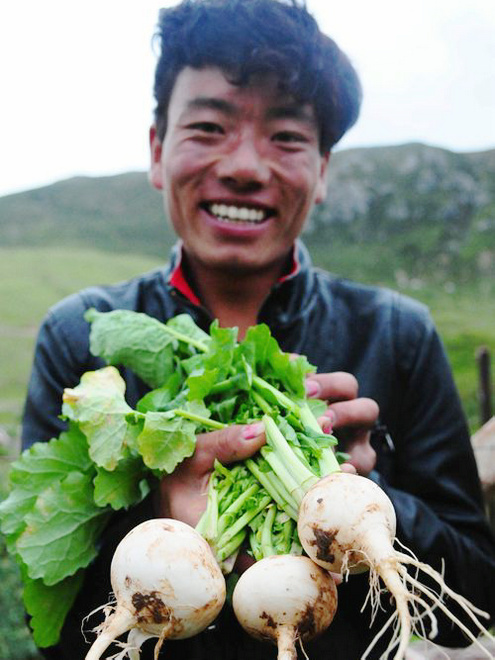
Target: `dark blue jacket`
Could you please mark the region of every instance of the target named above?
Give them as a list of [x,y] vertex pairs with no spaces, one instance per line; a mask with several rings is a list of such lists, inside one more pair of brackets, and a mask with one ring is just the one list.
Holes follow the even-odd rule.
[[[380,422],[387,431],[375,434],[374,443],[378,456],[376,469],[371,475],[385,490],[395,506],[398,522],[397,537],[422,560],[440,571],[444,560],[446,584],[495,616],[495,545],[484,514],[481,492],[468,430],[443,348],[426,307],[391,290],[362,286],[313,268],[305,248],[298,243],[298,268],[275,286],[260,311],[258,322],[266,322],[284,350],[304,354],[321,372],[346,371],[356,375],[360,385],[360,395],[374,398],[380,406]],[[129,309],[146,313],[162,321],[187,311],[202,328],[207,329],[213,319],[198,302],[185,281],[177,277],[179,252],[176,248],[169,265],[116,286],[89,288],[64,300],[50,310],[40,330],[23,423],[23,446],[58,435],[62,427],[59,415],[63,388],[77,385],[83,372],[100,367],[102,363],[89,352],[88,340],[89,326],[82,318],[86,308],[95,307],[100,310]],[[367,574],[352,577],[339,587],[339,607],[334,621],[325,635],[305,646],[310,660],[357,660],[391,612],[386,600],[370,630],[370,606],[361,612],[368,588]],[[47,657],[82,659],[88,648],[79,632],[83,617],[107,601],[111,589],[108,569],[113,549],[123,535],[143,518],[154,516],[151,498],[131,513],[117,516],[107,531],[99,559],[87,570],[88,579],[64,628],[61,645],[46,652]],[[163,655],[169,660],[265,660],[277,658],[275,648],[252,640],[240,630],[227,606],[219,617],[215,627],[190,640],[165,643]],[[442,620],[437,643],[458,647],[467,644],[461,633]],[[132,405],[146,392],[144,386],[130,371],[125,372],[128,402]],[[142,658],[152,657],[152,643],[147,642]],[[379,658],[381,645],[369,658]]]

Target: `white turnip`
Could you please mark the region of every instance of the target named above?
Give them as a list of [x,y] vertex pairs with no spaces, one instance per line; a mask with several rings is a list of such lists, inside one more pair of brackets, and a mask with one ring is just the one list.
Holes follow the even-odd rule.
[[297,659],[296,642],[310,639],[324,631],[331,623],[337,607],[337,591],[335,583],[329,573],[321,568],[307,557],[290,555],[274,555],[260,560],[248,568],[241,576],[233,592],[233,608],[239,622],[248,633],[261,640],[274,642],[278,647],[278,660],[293,660]]
[[188,525],[176,520],[162,518],[147,521],[132,529],[119,544],[112,559],[111,570],[111,581],[116,603],[115,608],[105,608],[111,611],[98,630],[98,636],[86,656],[86,660],[97,660],[112,642],[129,630],[127,644],[122,644],[124,651],[119,657],[124,657],[127,652],[131,658],[139,657],[139,648],[146,639],[156,636],[155,657],[165,639],[183,639],[199,633],[211,623],[222,608],[226,596],[225,580],[208,544],[198,532]]
[[[452,613],[448,610],[442,598],[444,594],[461,607],[479,630],[488,634],[476,616],[488,616],[448,587],[440,574],[408,553],[394,549],[396,526],[395,510],[390,500],[383,490],[371,480],[354,474],[336,472],[323,478],[306,493],[299,510],[298,529],[299,538],[307,554],[317,563],[328,570],[342,575],[370,570],[370,588],[377,593],[379,575],[395,600],[396,612],[376,637],[363,659],[389,626],[395,626],[392,639],[383,657],[389,657],[389,653],[397,646],[393,660],[403,659],[412,632],[424,637],[424,617],[429,618],[432,638],[436,633],[436,620],[432,609],[437,608],[458,625],[473,642],[478,643],[472,632]],[[441,596],[420,582],[417,577],[408,573],[407,566],[422,571],[438,584]],[[480,650],[488,657],[494,657],[479,643]],[[374,607],[378,607],[377,596],[375,592],[374,603]]]

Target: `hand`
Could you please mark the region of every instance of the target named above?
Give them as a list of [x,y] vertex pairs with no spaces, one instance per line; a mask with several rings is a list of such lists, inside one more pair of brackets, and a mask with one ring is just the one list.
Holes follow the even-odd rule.
[[334,372],[323,374],[313,374],[308,377],[306,385],[308,396],[326,400],[329,404],[325,416],[331,420],[331,425],[342,446],[342,450],[350,455],[349,464],[343,465],[344,471],[349,471],[348,465],[353,466],[357,473],[367,477],[376,464],[376,453],[370,444],[371,430],[378,418],[379,410],[377,403],[372,399],[358,396],[358,383],[355,377],[345,372]]
[[207,500],[208,481],[216,459],[225,464],[246,459],[258,451],[265,442],[264,429],[262,422],[245,426],[230,426],[224,429],[198,435],[196,447],[193,456],[183,461],[172,474],[162,478],[159,490],[159,499],[158,508],[160,516],[173,518],[195,526],[206,508]]

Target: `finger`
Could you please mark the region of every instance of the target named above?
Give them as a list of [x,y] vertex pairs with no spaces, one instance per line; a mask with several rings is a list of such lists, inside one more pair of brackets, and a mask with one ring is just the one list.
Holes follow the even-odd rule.
[[346,427],[352,427],[356,428],[363,427],[368,429],[374,426],[379,416],[379,408],[377,403],[371,398],[361,397],[350,401],[338,402],[330,404],[325,414],[333,420],[333,428],[336,429]]
[[370,431],[364,431],[362,432],[357,432],[352,440],[347,447],[346,451],[350,456],[349,463],[356,468],[357,473],[363,476],[368,476],[371,471],[375,468],[376,462],[376,453],[370,443]]
[[308,397],[317,398],[330,401],[343,401],[356,398],[358,393],[358,382],[354,376],[345,372],[331,372],[333,373],[312,374],[307,377],[306,382],[306,393]]
[[203,474],[211,470],[216,459],[225,464],[243,460],[251,456],[259,450],[265,443],[264,426],[262,422],[257,422],[249,425],[233,425],[218,431],[214,431],[198,435],[195,452],[187,462],[187,469],[198,474]]
[[332,434],[333,428],[333,417],[327,416],[328,415],[324,415],[317,418],[317,421],[322,431],[327,434]]

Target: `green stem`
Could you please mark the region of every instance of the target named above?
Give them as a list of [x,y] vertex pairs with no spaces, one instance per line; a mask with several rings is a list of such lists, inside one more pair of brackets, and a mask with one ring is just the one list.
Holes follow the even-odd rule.
[[272,530],[277,511],[275,505],[269,506],[264,519],[261,531],[261,546],[264,557],[277,554],[273,544],[272,534]]
[[246,501],[260,490],[260,486],[256,483],[253,483],[250,487],[245,490],[224,512],[219,518],[218,525],[218,535],[221,535],[227,527],[229,523],[229,519],[240,510]]
[[272,411],[272,407],[259,393],[254,390],[251,390],[251,395],[254,401],[260,408],[265,414],[270,414]]
[[[327,448],[322,450],[322,454],[319,460],[320,475],[325,476],[334,472],[337,472],[341,470],[339,463],[332,448]],[[308,427],[318,433],[321,433],[321,429],[316,418],[307,403],[300,406],[300,417],[302,422]]]
[[171,413],[175,416],[176,415],[210,428],[219,430],[227,427],[228,425],[212,419],[201,416],[179,408],[167,412],[167,414]]
[[283,550],[284,554],[289,554],[291,549],[293,536],[296,530],[296,526],[293,520],[289,520],[284,523],[283,528]]
[[263,457],[269,464],[279,479],[285,486],[296,506],[297,511],[308,488],[319,479],[313,475],[312,476],[313,481],[304,488],[301,486],[301,482],[294,478],[290,471],[286,467],[282,458],[274,451],[269,448],[263,447],[260,450]]
[[295,412],[299,413],[299,406],[291,399],[283,393],[278,390],[264,379],[260,377],[255,375],[253,378],[253,385],[260,390],[264,391],[268,391],[275,399],[278,404],[285,409],[289,411]]
[[[274,449],[274,452],[283,464],[285,471],[290,473],[292,481],[296,482],[297,486],[305,492],[317,480],[317,476],[302,463],[295,454],[273,419],[266,415],[263,418],[268,445]],[[275,470],[284,483],[285,479]],[[288,490],[293,494],[293,487]]]
[[245,539],[247,534],[247,529],[244,527],[231,539],[214,552],[218,563],[225,561],[229,557],[237,551],[238,551]]
[[200,351],[204,353],[208,351],[208,345],[202,342],[180,332],[172,328],[167,325],[162,326],[163,331],[171,335],[178,340],[196,348]]
[[217,545],[219,550],[216,552],[221,552],[224,547],[245,527],[249,524],[249,522],[265,508],[269,505],[272,500],[271,496],[267,495],[261,499],[256,507],[246,512],[236,520],[234,524],[230,526],[218,540]]
[[318,433],[321,433],[321,428],[317,420],[308,404],[305,402],[299,407],[300,413],[300,418],[304,425]]
[[222,394],[238,386],[238,384],[246,381],[246,377],[244,373],[238,374],[219,382],[215,383],[211,388],[208,394],[211,395],[215,395]]
[[219,497],[217,479],[214,474],[210,479],[208,490],[207,507],[199,521],[195,529],[208,541],[214,542],[218,535],[218,507]]
[[273,470],[269,472],[263,471],[253,459],[246,459],[245,464],[272,497],[279,507],[287,513],[292,519],[297,520],[297,504],[284,485]]

